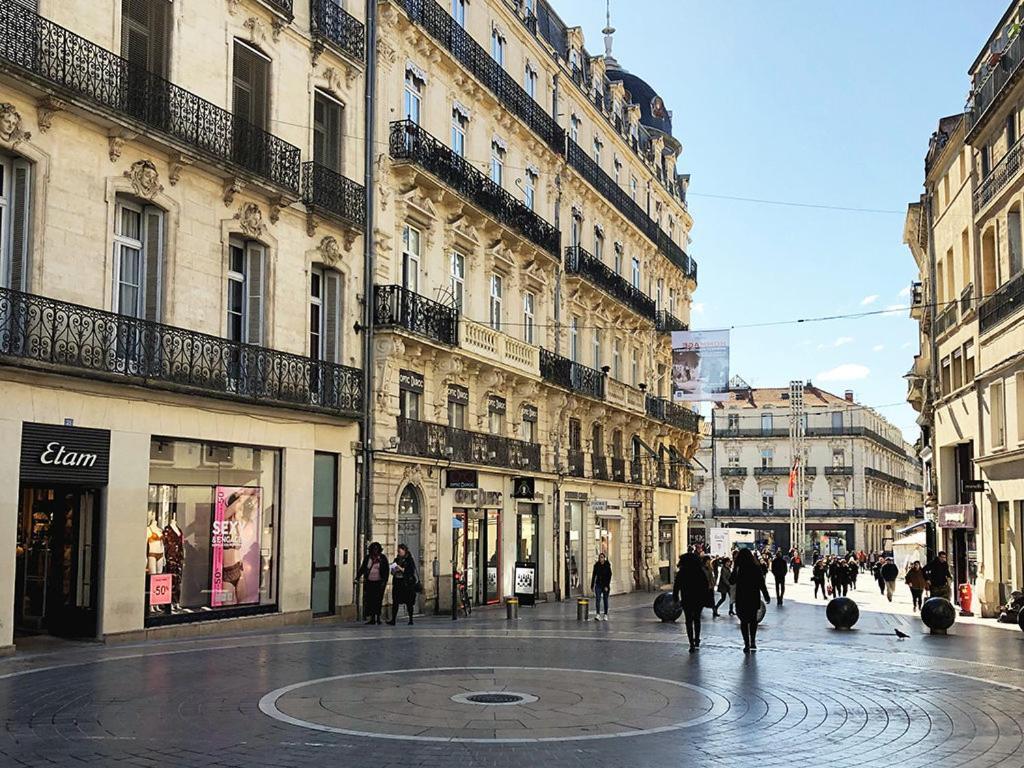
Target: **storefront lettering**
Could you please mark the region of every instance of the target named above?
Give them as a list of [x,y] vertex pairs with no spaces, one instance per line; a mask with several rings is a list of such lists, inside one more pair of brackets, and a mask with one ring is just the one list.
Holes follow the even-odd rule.
[[81,453],[67,450],[64,445],[57,441],[52,441],[47,444],[46,448],[40,456],[40,463],[46,465],[74,467],[93,467],[96,463],[98,456],[93,453]]

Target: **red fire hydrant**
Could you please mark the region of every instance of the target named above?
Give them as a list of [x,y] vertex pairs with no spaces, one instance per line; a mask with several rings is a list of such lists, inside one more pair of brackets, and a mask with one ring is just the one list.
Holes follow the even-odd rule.
[[971,610],[972,602],[972,588],[970,584],[965,583],[960,585],[959,590],[959,599],[962,616],[974,616]]

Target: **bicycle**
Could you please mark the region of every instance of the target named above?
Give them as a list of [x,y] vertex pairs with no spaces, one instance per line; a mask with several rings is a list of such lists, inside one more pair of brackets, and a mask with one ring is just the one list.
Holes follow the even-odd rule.
[[467,617],[471,615],[472,611],[472,602],[470,599],[464,574],[456,573],[456,581],[459,601],[462,612]]

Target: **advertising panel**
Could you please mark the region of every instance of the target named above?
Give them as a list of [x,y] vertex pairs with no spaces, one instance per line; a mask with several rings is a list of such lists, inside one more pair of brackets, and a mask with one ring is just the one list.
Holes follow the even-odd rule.
[[211,589],[211,606],[216,607],[258,604],[260,599],[260,540],[261,534],[262,488],[256,487],[216,486],[214,514],[211,529],[212,564]]
[[672,333],[673,360],[672,381],[672,398],[674,402],[715,401],[727,399],[728,393],[729,369],[729,330],[715,330],[711,331],[676,331]]

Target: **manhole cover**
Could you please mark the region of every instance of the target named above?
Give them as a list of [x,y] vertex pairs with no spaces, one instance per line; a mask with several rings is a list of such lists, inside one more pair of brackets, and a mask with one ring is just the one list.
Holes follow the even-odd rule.
[[516,694],[492,693],[480,693],[467,696],[467,701],[475,703],[486,704],[508,704],[521,702],[523,697]]

